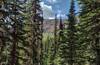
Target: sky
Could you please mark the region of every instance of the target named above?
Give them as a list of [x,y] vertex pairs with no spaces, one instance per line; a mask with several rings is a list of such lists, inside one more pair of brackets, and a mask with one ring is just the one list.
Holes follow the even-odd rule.
[[[44,19],[54,19],[56,13],[57,15],[58,13],[57,17],[62,16],[62,18],[67,18],[66,14],[67,15],[68,14],[70,7],[70,1],[72,0],[42,0],[40,3],[41,7],[42,7]],[[75,1],[75,6],[76,14],[79,10],[79,7],[77,1]]]

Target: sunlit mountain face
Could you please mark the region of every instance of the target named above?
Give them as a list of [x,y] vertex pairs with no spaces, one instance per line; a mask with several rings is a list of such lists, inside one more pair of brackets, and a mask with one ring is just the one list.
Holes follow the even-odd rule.
[[[58,19],[61,15],[63,19],[64,17],[64,19],[67,18],[67,14],[69,13],[70,3],[71,0],[42,0],[40,3],[41,6],[44,14],[43,13],[44,19],[54,19],[55,14],[57,14]],[[79,7],[77,1],[75,1],[75,7],[76,13],[79,11]]]

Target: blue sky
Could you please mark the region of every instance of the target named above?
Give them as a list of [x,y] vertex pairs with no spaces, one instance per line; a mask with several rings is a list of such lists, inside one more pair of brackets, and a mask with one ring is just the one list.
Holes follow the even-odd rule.
[[[58,18],[60,15],[64,18],[66,18],[67,13],[68,14],[70,6],[70,1],[72,0],[42,0],[42,2],[40,4],[43,10],[43,15],[45,19],[53,19],[56,13],[57,15],[58,13]],[[79,11],[79,7],[77,1],[75,1],[75,5],[76,13]]]

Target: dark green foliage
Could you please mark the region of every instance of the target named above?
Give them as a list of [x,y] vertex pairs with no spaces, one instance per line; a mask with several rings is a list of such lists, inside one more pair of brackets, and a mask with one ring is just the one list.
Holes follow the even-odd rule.
[[100,13],[100,2],[97,0],[83,0],[85,1],[80,0],[79,1],[82,6],[81,5],[82,10],[81,8],[80,18],[80,22],[81,21],[79,25],[80,29],[80,33],[81,31],[82,35],[84,35],[84,37],[83,39],[82,37],[83,41],[81,39],[82,43],[86,43],[85,46],[87,46],[88,50],[86,50],[91,52],[87,53],[92,55],[92,58],[91,56],[87,56],[91,59],[86,58],[88,59],[90,63],[96,63],[96,65],[99,65],[100,63],[99,64],[100,60],[98,58],[100,57],[99,54],[99,50],[100,52],[99,48],[100,48],[99,44],[100,42],[99,43],[100,36],[99,38],[100,34],[99,32],[100,32],[99,28],[100,30],[100,21],[99,23],[100,19],[99,21],[100,15],[99,17]]
[[62,52],[63,50],[62,55],[63,53],[62,57],[64,58],[64,62],[62,63],[68,63],[69,65],[73,65],[76,61],[75,57],[76,55],[76,34],[75,36],[76,32],[76,26],[75,28],[76,20],[75,15],[74,4],[74,0],[71,0],[71,5],[68,17],[68,21],[67,34],[65,35],[64,33],[66,40],[64,44],[63,42],[63,45]]
[[[6,13],[5,17],[4,17],[0,20],[1,24],[1,29],[5,30],[4,31],[3,34],[4,32],[5,38],[2,44],[5,44],[4,48],[2,47],[3,48],[3,52],[2,53],[1,52],[2,56],[0,55],[1,62],[0,63],[3,64],[18,65],[20,65],[20,61],[23,62],[21,61],[25,62],[25,60],[27,61],[28,59],[25,55],[24,58],[21,54],[21,52],[24,52],[24,54],[29,52],[26,52],[25,47],[28,47],[24,44],[28,43],[25,41],[26,37],[24,36],[26,32],[24,29],[24,24],[25,26],[24,21],[24,16],[22,15],[24,12],[23,13],[24,9],[24,8],[19,5],[24,5],[22,4],[17,4],[20,3],[16,1],[12,1],[8,2],[10,1],[6,1],[2,4],[2,8],[3,7],[5,12],[4,14]],[[21,48],[18,47],[23,47]]]
[[39,0],[35,0],[33,1],[32,2],[32,13],[33,11],[32,15],[33,13],[32,17],[32,21],[33,25],[32,33],[33,35],[32,40],[33,50],[32,48],[33,52],[33,63],[34,65],[38,65],[42,64],[42,40],[43,26],[43,17],[40,15],[43,15],[42,12],[41,8],[39,4],[40,1]]
[[[57,18],[57,16],[56,14],[54,28],[54,33],[46,33],[45,31],[43,35],[43,13],[40,4],[40,0],[26,0],[23,2],[20,0],[0,0],[0,65],[68,65],[91,65],[95,64],[96,65],[100,65],[100,1],[98,0],[78,0],[79,4],[81,9],[78,16],[75,15],[75,7],[74,0],[71,0],[71,4],[68,16],[68,22],[67,20],[65,25],[63,18],[62,20],[61,16],[59,21]],[[77,21],[77,16],[79,20],[79,22],[77,22]],[[65,28],[64,26],[66,25],[67,27]]]

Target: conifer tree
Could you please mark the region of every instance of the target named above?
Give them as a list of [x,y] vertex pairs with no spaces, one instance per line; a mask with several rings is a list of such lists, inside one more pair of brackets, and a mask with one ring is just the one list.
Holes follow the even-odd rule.
[[59,26],[60,33],[59,31],[59,37],[63,36],[63,31],[64,27],[61,15],[60,17],[60,21]]
[[69,65],[73,65],[75,63],[75,59],[74,59],[76,54],[75,51],[76,53],[75,47],[76,41],[75,36],[76,30],[75,26],[76,22],[75,17],[75,12],[74,7],[75,9],[74,4],[74,0],[71,0],[71,4],[70,11],[68,17],[69,24],[67,30],[68,28],[68,40],[67,38],[68,41],[67,42],[69,50],[68,59],[69,57],[68,63]]
[[[22,16],[23,8],[18,4],[19,2],[15,0],[13,1],[9,0],[11,1],[3,0],[1,7],[0,12],[2,11],[3,12],[3,16],[0,20],[0,27],[6,31],[6,33],[4,33],[5,37],[3,37],[5,41],[3,41],[3,44],[5,44],[4,46],[3,55],[2,57],[4,58],[1,58],[1,62],[0,63],[4,62],[2,63],[5,64],[16,65],[20,64],[19,60],[24,60],[22,61],[26,62],[24,61],[28,59],[24,58],[20,55],[20,51],[24,50],[25,51],[26,51],[25,47],[22,47],[26,45],[24,44],[26,44],[24,34],[26,33],[24,29],[23,28],[24,24],[23,21],[24,23],[23,19],[24,17]],[[28,53],[27,51],[26,53]],[[26,57],[25,55],[24,57]],[[1,0],[0,1],[1,3]]]
[[13,45],[12,46],[11,57],[11,64],[14,65],[12,63],[17,64],[15,65],[20,64],[20,60],[21,61],[24,63],[26,63],[24,62],[28,60],[27,56],[21,56],[21,55],[20,51],[24,52],[23,55],[28,53],[25,47],[26,47],[25,44],[27,44],[25,40],[26,39],[24,35],[26,32],[24,29],[24,19],[23,21],[24,15],[23,17],[21,12],[20,14],[20,11],[23,12],[22,9],[18,8],[21,6],[18,7],[17,5],[18,5],[17,1],[14,2],[17,2],[13,4],[12,7],[12,12],[15,12],[13,13],[14,17],[14,20],[11,16],[12,20],[12,22],[15,24],[13,24],[11,29],[12,31],[11,35],[13,39],[13,43],[12,41]]
[[[62,61],[63,65],[64,64],[72,65],[75,64],[76,60],[75,61],[76,57],[76,33],[75,35],[76,31],[76,26],[75,28],[76,22],[75,13],[75,9],[73,8],[75,8],[74,4],[74,0],[71,0],[71,4],[68,17],[68,25],[67,29],[64,33],[64,36],[62,37],[63,39],[61,46],[62,53],[61,56],[63,60]],[[66,32],[67,32],[67,33],[66,34]]]
[[[95,58],[92,57],[92,59],[89,55],[90,60],[89,58],[89,62],[91,63],[91,61],[95,63],[97,64],[95,65],[100,65],[100,58],[99,60],[100,56],[100,44],[99,46],[100,40],[99,42],[100,38],[99,35],[100,37],[100,32],[99,34],[100,30],[99,32],[100,26],[100,21],[99,23],[100,19],[99,21],[100,15],[100,9],[99,5],[100,7],[100,2],[97,0],[90,0],[92,1],[88,0],[83,0],[85,1],[79,0],[81,5],[83,6],[81,6],[82,10],[81,8],[80,20],[81,20],[80,26],[82,30],[83,28],[85,32],[85,35],[84,36],[90,40],[83,41],[88,44],[86,45],[88,46],[90,47],[88,47],[91,52],[91,55],[95,56]],[[95,60],[92,60],[93,59]]]
[[39,4],[40,0],[33,0],[32,5],[32,10],[33,14],[32,18],[33,30],[32,29],[33,35],[33,39],[32,37],[33,43],[32,41],[33,47],[33,63],[34,65],[38,65],[42,64],[42,57],[41,59],[42,55],[42,40],[43,26],[43,21],[42,12],[41,8]]

